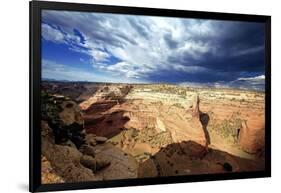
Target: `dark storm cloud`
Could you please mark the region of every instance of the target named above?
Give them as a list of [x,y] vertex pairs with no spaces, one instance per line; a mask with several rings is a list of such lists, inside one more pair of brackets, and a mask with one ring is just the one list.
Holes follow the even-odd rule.
[[[245,23],[237,22],[223,26],[223,22],[214,23],[212,27],[217,30],[216,35],[194,35],[189,41],[203,42],[210,47],[209,51],[200,54],[200,59],[196,58],[189,54],[189,50],[176,55],[171,56],[167,59],[172,63],[178,63],[187,66],[191,64],[209,69],[207,77],[202,80],[206,82],[222,80],[235,80],[239,75],[243,74],[247,76],[264,74],[265,61],[264,60],[264,28],[263,24],[255,23]],[[167,44],[171,44],[170,39],[165,38]],[[189,75],[191,82],[193,77]],[[199,76],[203,76],[202,74],[198,74]]]

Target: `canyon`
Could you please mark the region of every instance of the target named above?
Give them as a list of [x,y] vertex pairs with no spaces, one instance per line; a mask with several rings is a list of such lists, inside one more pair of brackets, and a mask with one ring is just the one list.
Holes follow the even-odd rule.
[[265,170],[265,150],[264,146],[265,124],[265,115],[264,92],[222,88],[198,88],[168,84],[120,84],[106,83],[72,82],[42,81],[42,125],[41,129],[42,145],[42,183],[55,183],[122,179],[184,175],[207,174],[234,172],[259,171]]

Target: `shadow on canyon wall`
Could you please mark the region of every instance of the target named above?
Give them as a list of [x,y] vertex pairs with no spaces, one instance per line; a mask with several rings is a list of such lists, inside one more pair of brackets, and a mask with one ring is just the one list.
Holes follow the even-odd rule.
[[180,175],[205,174],[210,173],[242,172],[249,171],[259,171],[264,170],[264,163],[257,160],[251,160],[232,155],[226,152],[214,149],[209,148],[207,153],[205,147],[193,141],[183,141],[185,142],[169,144],[165,147],[160,149],[156,154],[150,156],[150,158],[140,164],[138,175],[140,178],[147,177],[171,176]]
[[89,116],[89,118],[85,117],[85,126],[87,133],[91,133],[95,134],[99,136],[103,136],[107,138],[110,138],[118,134],[122,131],[124,130],[124,125],[131,119],[127,116],[124,116],[125,111],[121,110],[117,111],[116,111],[109,114],[105,114],[97,117],[93,117]]
[[211,144],[211,141],[209,133],[207,128],[210,118],[208,114],[203,112],[199,111],[199,118],[203,128],[204,134],[206,139],[207,145]]
[[127,111],[121,110],[116,110],[112,112],[106,112],[108,111],[115,106],[123,103],[126,102],[125,97],[128,93],[127,91],[127,93],[120,98],[119,98],[115,100],[106,100],[99,102],[94,103],[84,111],[85,115],[84,114],[85,128],[87,132],[87,133],[91,133],[95,134],[99,136],[103,136],[109,138],[110,138],[118,134],[122,131],[124,130],[124,125],[131,119],[123,114]]

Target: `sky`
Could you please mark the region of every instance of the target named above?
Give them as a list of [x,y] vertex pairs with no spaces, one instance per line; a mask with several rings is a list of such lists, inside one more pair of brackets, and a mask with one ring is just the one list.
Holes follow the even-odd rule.
[[264,54],[265,30],[264,23],[213,20],[163,17],[127,15],[84,12],[42,10],[41,36],[42,50],[42,78],[59,80],[101,82],[130,83],[167,83],[187,86],[236,88],[256,90],[264,90],[265,80],[265,58]]

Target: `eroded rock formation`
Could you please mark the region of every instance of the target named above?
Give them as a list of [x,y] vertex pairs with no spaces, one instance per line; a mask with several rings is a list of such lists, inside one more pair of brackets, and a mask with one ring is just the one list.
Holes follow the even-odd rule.
[[99,180],[90,169],[83,166],[80,162],[81,156],[82,158],[82,153],[75,148],[67,146],[55,144],[55,142],[52,130],[46,122],[42,122],[41,128],[42,144],[41,148],[42,150],[42,155],[45,156],[56,173],[56,174],[66,181],[69,182],[86,181]]
[[241,130],[239,134],[239,143],[243,150],[250,153],[261,153],[264,151],[265,135],[265,127],[264,118],[263,118],[258,117],[254,119],[250,119],[247,121],[243,122]]
[[[187,112],[191,114],[192,116],[191,120],[190,121],[190,130],[194,131],[193,132],[193,141],[194,141],[203,146],[204,146],[207,152],[208,144],[206,137],[206,132],[209,132],[203,126],[200,120],[200,101],[199,96],[197,93],[193,98],[192,102]],[[200,153],[199,151],[199,154],[202,154],[202,152]]]
[[52,130],[54,135],[56,145],[57,144],[74,144],[78,149],[84,142],[85,133],[84,126],[84,122],[80,108],[76,103],[69,98],[59,95],[52,95],[46,92],[42,92],[42,120],[46,121]]
[[42,142],[41,148],[42,152],[42,159],[41,161],[43,166],[42,171],[42,183],[78,182],[81,181],[92,181],[108,179],[128,179],[137,176],[137,163],[133,157],[125,154],[120,150],[111,144],[106,144],[107,138],[101,136],[97,136],[93,134],[85,134],[84,123],[80,109],[76,103],[68,98],[61,96],[56,96],[45,93],[42,95],[43,100],[41,134]]

